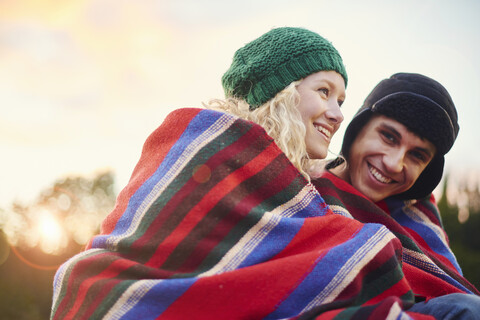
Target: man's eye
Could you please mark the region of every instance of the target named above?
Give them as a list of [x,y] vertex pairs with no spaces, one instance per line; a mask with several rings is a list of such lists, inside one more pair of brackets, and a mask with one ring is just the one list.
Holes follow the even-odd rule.
[[390,133],[386,131],[382,131],[381,133],[385,140],[389,143],[396,143],[396,137]]
[[421,161],[424,162],[426,161],[426,156],[421,152],[417,151],[413,151],[411,152],[412,156]]

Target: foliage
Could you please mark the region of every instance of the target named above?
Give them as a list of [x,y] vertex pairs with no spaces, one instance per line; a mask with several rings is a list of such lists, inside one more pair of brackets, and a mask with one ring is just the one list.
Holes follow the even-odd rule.
[[463,271],[464,276],[473,284],[480,289],[480,274],[478,271],[480,264],[480,206],[480,192],[478,188],[470,188],[465,185],[458,188],[456,197],[462,201],[449,201],[447,194],[448,176],[444,182],[442,195],[438,203],[438,206],[441,213],[444,226],[449,238],[451,248],[457,258],[457,260]]
[[114,179],[111,172],[104,172],[91,178],[85,177],[71,177],[54,182],[53,186],[41,192],[38,198],[34,203],[27,205],[15,203],[8,209],[0,209],[0,314],[2,320],[17,319],[33,320],[40,319],[48,319],[52,302],[53,286],[53,278],[56,270],[61,263],[82,250],[88,240],[93,234],[98,233],[101,220],[112,210],[115,200],[115,195],[113,189]]
[[[52,187],[42,191],[36,202],[28,205],[15,203],[8,209],[0,209],[0,314],[2,320],[27,320],[48,319],[53,291],[53,278],[56,270],[61,263],[82,250],[87,240],[98,231],[100,222],[114,207],[115,195],[113,190],[114,180],[112,172],[105,172],[91,178],[83,177],[71,177],[56,181]],[[450,240],[451,247],[457,258],[466,278],[480,289],[480,274],[477,270],[480,264],[480,191],[476,188],[468,188],[464,186],[456,190],[457,201],[449,201],[447,194],[448,179],[444,180],[443,193],[438,202],[444,225]],[[45,221],[56,222],[58,229],[52,224],[45,224],[46,229],[39,228]],[[57,238],[54,232],[63,235]]]

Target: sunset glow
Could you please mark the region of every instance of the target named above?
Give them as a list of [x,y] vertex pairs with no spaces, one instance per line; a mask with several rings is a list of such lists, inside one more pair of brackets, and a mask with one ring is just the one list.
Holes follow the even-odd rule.
[[[102,167],[114,170],[118,190],[128,182],[146,137],[159,125],[170,111],[183,107],[199,107],[211,98],[223,98],[221,79],[237,49],[269,29],[280,26],[301,26],[320,33],[331,41],[341,53],[349,75],[346,101],[342,108],[346,120],[332,140],[330,159],[339,152],[345,127],[368,93],[379,80],[401,71],[422,73],[437,79],[448,88],[459,110],[460,134],[446,160],[446,172],[453,173],[459,180],[473,176],[476,184],[480,183],[480,149],[471,147],[478,144],[477,122],[480,117],[480,96],[475,94],[480,86],[480,44],[471,40],[478,38],[480,30],[479,2],[462,0],[461,5],[446,2],[438,4],[431,0],[420,3],[411,0],[401,4],[376,0],[368,5],[355,1],[328,3],[328,11],[323,1],[301,0],[294,3],[287,0],[255,2],[255,12],[227,1],[159,1],[77,0],[65,1],[43,0],[2,0],[0,4],[0,153],[2,157],[0,193],[0,207],[6,207],[16,200],[33,201],[40,191],[59,177],[75,174],[87,175]],[[23,236],[29,245],[41,244],[48,251],[55,251],[66,243],[66,234],[80,244],[98,230],[98,220],[80,213],[63,221],[56,220],[55,210],[71,210],[73,198],[62,197],[54,210],[39,222],[33,235],[10,236],[24,227],[16,217],[9,222],[10,230],[4,230],[14,244]],[[204,167],[193,177],[200,182],[208,181],[210,173]],[[78,221],[86,222],[80,229]]]
[[42,239],[48,242],[58,242],[61,236],[62,230],[62,229],[56,220],[50,215],[45,215],[41,220],[39,227],[39,231],[42,237]]
[[47,253],[54,253],[66,245],[64,230],[52,214],[47,211],[43,211],[40,215],[39,222],[37,230],[40,236],[40,245],[43,251]]

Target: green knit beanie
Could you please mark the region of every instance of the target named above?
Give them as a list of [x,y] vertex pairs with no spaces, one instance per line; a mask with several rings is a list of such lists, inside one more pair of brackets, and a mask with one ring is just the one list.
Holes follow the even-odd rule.
[[343,78],[347,85],[347,74],[340,55],[330,42],[316,33],[302,28],[288,27],[283,27],[271,30],[237,50],[233,58],[232,64],[222,78],[222,83],[226,97],[234,97],[245,100],[253,110],[265,103],[293,82],[299,80],[319,71],[337,71]]

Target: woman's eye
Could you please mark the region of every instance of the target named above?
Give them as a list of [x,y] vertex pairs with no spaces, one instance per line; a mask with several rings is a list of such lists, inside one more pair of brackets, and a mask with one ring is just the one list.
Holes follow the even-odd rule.
[[329,90],[326,88],[321,88],[317,90],[322,93],[326,96],[330,95],[329,94]]
[[345,102],[343,101],[345,100],[338,100],[337,102],[340,108],[343,104]]

